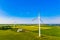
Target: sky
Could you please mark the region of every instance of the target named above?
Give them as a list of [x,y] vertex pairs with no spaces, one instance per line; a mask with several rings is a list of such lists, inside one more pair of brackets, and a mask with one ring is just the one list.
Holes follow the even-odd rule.
[[[15,23],[22,24],[34,24],[38,23],[38,22],[37,18],[35,21],[32,21],[33,19],[38,17],[39,12],[40,13],[40,17],[45,24],[60,24],[60,0],[0,0],[0,24],[11,24]],[[42,23],[42,22],[41,21],[41,23]]]

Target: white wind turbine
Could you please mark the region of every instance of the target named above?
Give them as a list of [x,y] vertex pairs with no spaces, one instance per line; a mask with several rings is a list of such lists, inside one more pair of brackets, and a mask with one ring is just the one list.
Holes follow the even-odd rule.
[[16,20],[13,21],[14,28],[16,28]]
[[38,17],[32,20],[33,21],[37,19],[38,19],[38,26],[39,24],[38,30],[39,34],[38,34],[40,38],[41,36],[41,27],[40,26],[41,22],[43,22],[40,17],[40,13],[38,16]]

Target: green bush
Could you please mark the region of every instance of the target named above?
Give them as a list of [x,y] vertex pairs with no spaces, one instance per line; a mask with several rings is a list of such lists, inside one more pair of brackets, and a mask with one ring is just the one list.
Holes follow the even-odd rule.
[[11,29],[11,26],[2,26],[1,25],[0,30],[6,30]]
[[11,30],[16,32],[18,29],[19,28],[11,28]]

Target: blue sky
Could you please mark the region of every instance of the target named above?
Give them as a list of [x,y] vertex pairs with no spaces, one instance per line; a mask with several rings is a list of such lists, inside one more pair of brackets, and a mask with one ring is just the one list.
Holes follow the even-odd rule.
[[[57,24],[57,23],[60,23],[59,19],[60,20],[60,0],[0,0],[0,19],[1,19],[1,22],[0,23],[9,23],[9,21],[11,21],[10,23],[13,23],[13,21],[16,21],[17,23],[32,23],[31,19],[36,18],[38,16],[38,13],[40,13],[40,16],[44,23],[56,23]],[[33,23],[38,23],[37,20],[33,22]],[[7,20],[7,21],[4,21],[4,20]],[[24,20],[22,21],[22,20]],[[9,20],[8,20],[9,19]],[[3,20],[3,21],[2,20]],[[19,20],[19,21],[18,20]],[[3,21],[4,21],[4,22]]]

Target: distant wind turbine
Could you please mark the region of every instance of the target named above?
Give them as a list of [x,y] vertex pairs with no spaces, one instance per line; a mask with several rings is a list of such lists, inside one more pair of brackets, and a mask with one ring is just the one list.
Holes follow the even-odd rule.
[[14,28],[16,28],[16,20],[14,20]]

